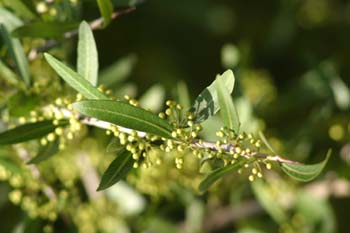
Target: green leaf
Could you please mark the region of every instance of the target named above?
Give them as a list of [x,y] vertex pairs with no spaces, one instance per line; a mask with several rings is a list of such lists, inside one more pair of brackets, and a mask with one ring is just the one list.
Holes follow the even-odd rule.
[[13,144],[23,142],[34,139],[43,137],[44,136],[54,131],[56,127],[67,125],[67,121],[61,121],[59,125],[54,125],[52,120],[47,120],[34,123],[30,123],[15,127],[15,128],[7,130],[7,131],[0,133],[0,145]]
[[200,193],[205,191],[215,182],[222,177],[242,167],[244,163],[244,160],[240,160],[235,163],[234,164],[219,168],[215,170],[206,176],[201,182],[199,186]]
[[52,56],[52,55],[45,53],[44,55],[46,59],[51,66],[58,74],[60,76],[73,88],[80,93],[85,97],[89,99],[107,99],[107,97],[96,88],[89,82],[82,77],[77,73],[61,62]]
[[133,161],[132,155],[130,152],[125,149],[118,153],[117,158],[114,160],[112,162],[104,173],[98,188],[97,187],[97,191],[100,191],[105,189],[113,185],[122,179],[133,167],[134,159]]
[[332,150],[330,149],[327,153],[326,158],[321,162],[316,164],[308,165],[300,164],[282,163],[281,166],[282,170],[288,175],[296,180],[303,182],[307,182],[312,180],[316,178],[322,171],[326,165],[330,157]]
[[1,24],[5,25],[8,31],[11,31],[20,26],[23,25],[22,21],[12,13],[4,8],[0,7],[0,24]]
[[10,97],[7,102],[7,105],[10,116],[14,117],[18,117],[26,115],[28,115],[30,111],[36,108],[40,103],[40,98],[37,96],[32,94],[28,94],[24,92],[20,91]]
[[58,139],[46,145],[41,148],[36,157],[32,158],[31,160],[26,163],[28,164],[37,164],[48,159],[54,155],[59,151],[59,141]]
[[98,74],[98,55],[94,38],[92,31],[89,24],[84,21],[80,24],[79,31],[78,51],[77,64],[77,69],[79,74],[87,80],[94,86],[98,85],[97,84]]
[[22,22],[15,16],[10,12],[0,7],[0,32],[9,50],[10,55],[15,64],[17,72],[26,85],[29,86],[31,81],[30,77],[28,61],[21,44],[19,40],[15,38],[12,38],[10,34],[13,29],[17,27],[22,25]]
[[112,18],[113,9],[113,5],[111,1],[112,0],[97,0],[98,6],[101,14],[104,20],[104,26],[107,26],[110,22]]
[[16,164],[10,160],[7,159],[3,157],[0,157],[0,166],[2,166],[6,169],[12,173],[16,174],[17,173],[22,173],[23,170]]
[[123,148],[119,141],[119,138],[113,137],[108,144],[106,148],[106,152],[109,153],[116,152],[122,149],[123,149]]
[[190,106],[190,95],[188,91],[188,88],[185,82],[183,81],[179,81],[177,84],[176,88],[177,96],[178,103],[182,105],[184,109],[188,109]]
[[16,14],[28,19],[34,19],[37,15],[32,12],[36,12],[32,10],[30,2],[32,1],[23,0],[25,1],[17,0],[3,0],[3,4],[8,7],[12,9],[16,12]]
[[19,79],[15,73],[0,60],[0,77],[7,81],[9,83],[14,84],[18,84],[18,81]]
[[160,84],[156,84],[150,88],[141,96],[139,100],[140,106],[153,112],[159,112],[161,109],[164,102],[165,94],[165,89]]
[[228,79],[232,79],[234,84],[235,79],[232,72],[226,72],[221,76],[217,77],[216,82],[217,93],[219,102],[220,110],[221,115],[225,125],[226,126],[231,129],[236,130],[234,131],[239,132],[240,124],[239,117],[236,109],[233,102],[231,95],[229,91],[225,85],[223,75],[230,76]]
[[285,222],[288,218],[286,211],[283,208],[280,203],[275,201],[275,196],[271,195],[272,193],[273,188],[269,186],[269,184],[261,179],[259,179],[252,182],[252,189],[256,198],[261,206],[265,209],[268,214],[278,223],[281,224]]
[[[192,106],[189,111],[195,115],[195,122],[198,123],[205,121],[205,120],[214,115],[215,115],[220,108],[218,101],[218,97],[216,85],[217,81],[216,79],[212,84],[203,90],[195,100],[194,104]],[[234,85],[234,78],[232,70],[228,70],[221,75],[217,75],[217,79],[222,77],[225,86],[230,94],[232,93]]]
[[22,38],[23,37],[40,38],[44,38],[63,37],[65,32],[71,31],[77,28],[79,23],[54,22],[44,22],[40,21],[24,25],[15,29],[12,33],[13,36]]
[[272,153],[277,154],[276,152],[270,144],[263,133],[260,131],[259,132],[259,136],[262,141],[265,145]]
[[340,109],[345,110],[349,109],[350,105],[350,90],[346,83],[339,77],[337,76],[332,76],[331,80],[330,81],[330,86],[333,92],[335,102]]
[[102,71],[99,76],[99,83],[105,85],[106,87],[110,87],[120,83],[130,76],[131,73],[133,68],[137,61],[137,59],[136,55],[132,54],[125,56],[103,70]]
[[87,100],[79,102],[73,104],[73,107],[81,113],[88,116],[92,117],[115,124],[121,126],[139,131],[150,133],[163,137],[168,138],[172,138],[171,136],[172,128],[169,123],[165,120],[160,118],[156,115],[150,112],[138,107],[133,106],[129,104],[122,102],[110,100]]

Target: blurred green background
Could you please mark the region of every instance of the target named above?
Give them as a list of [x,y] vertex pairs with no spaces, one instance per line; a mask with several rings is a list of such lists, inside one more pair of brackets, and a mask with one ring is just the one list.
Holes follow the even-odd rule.
[[[99,57],[101,77],[120,96],[126,93],[139,98],[154,85],[161,85],[166,99],[176,99],[179,95],[176,88],[183,80],[187,85],[191,101],[214,80],[215,75],[227,69],[234,69],[236,80],[234,95],[246,130],[255,133],[259,129],[264,131],[277,151],[288,158],[308,163],[322,161],[329,147],[333,149],[333,155],[321,177],[314,182],[306,184],[293,182],[278,172],[267,175],[266,182],[250,185],[246,178],[228,177],[207,194],[201,195],[192,190],[191,178],[198,176],[191,173],[154,179],[146,170],[142,179],[128,178],[135,195],[146,203],[146,207],[139,204],[138,209],[129,215],[123,212],[122,201],[117,201],[118,213],[107,215],[115,220],[107,219],[100,205],[86,200],[85,194],[78,193],[82,200],[79,208],[89,213],[96,208],[100,211],[88,218],[96,232],[228,232],[251,233],[274,232],[304,232],[349,233],[350,185],[350,62],[350,0],[256,0],[240,1],[226,0],[196,0],[186,1],[152,0],[138,1],[114,0],[115,10],[136,4],[136,10],[113,21],[107,28],[94,31]],[[46,223],[40,220],[29,221],[16,225],[18,217],[26,214],[6,200],[10,187],[3,181],[0,185],[0,232],[26,232],[22,226],[37,226],[31,232],[40,232]],[[58,14],[53,20],[65,22],[97,19],[100,15],[95,1],[62,1],[47,4],[57,4]],[[74,66],[76,58],[75,50],[77,39],[64,40],[54,51]],[[54,232],[84,232],[85,228],[66,226],[63,218],[53,223]],[[118,220],[118,231],[109,231],[95,226],[103,219],[107,224]],[[97,129],[89,136],[102,145],[106,140]],[[8,84],[1,82],[2,102],[10,95]],[[1,54],[8,60],[5,47],[2,42]],[[120,198],[116,189],[109,194],[115,199]],[[7,218],[12,212],[16,220],[7,222]],[[160,191],[151,190],[146,184],[157,186]],[[81,180],[74,183],[77,190],[81,189]],[[82,148],[89,148],[90,141],[84,141]],[[13,11],[8,1],[4,1],[3,5]],[[213,130],[209,129],[205,137],[211,138]],[[33,61],[34,73],[41,75]],[[100,162],[97,170],[107,167]],[[74,222],[85,222],[83,216]],[[161,186],[172,187],[163,192]],[[48,14],[43,19],[52,20]],[[119,79],[116,86],[112,79]],[[214,120],[207,124],[219,124]],[[109,201],[102,205],[107,208]],[[32,1],[38,4],[44,1]]]

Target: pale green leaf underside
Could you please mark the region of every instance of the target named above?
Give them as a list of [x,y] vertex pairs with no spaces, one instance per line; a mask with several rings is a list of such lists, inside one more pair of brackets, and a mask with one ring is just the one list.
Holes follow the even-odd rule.
[[123,102],[108,100],[89,100],[85,101],[74,103],[74,108],[78,110],[82,114],[115,124],[121,126],[139,131],[150,133],[157,135],[162,137],[171,138],[172,127],[170,125],[166,120],[160,118],[156,115],[150,112],[138,107],[133,106],[129,104]]
[[[212,84],[203,90],[195,100],[194,104],[192,106],[189,111],[195,115],[195,122],[198,123],[205,121],[205,120],[214,115],[215,115],[220,108],[218,101],[218,96],[217,92],[216,83],[216,79]],[[234,76],[232,71],[230,70],[225,71],[222,75],[218,75],[217,78],[222,78],[225,86],[230,94],[232,93],[234,85]]]
[[[227,89],[224,82],[224,79],[220,77],[219,76],[216,80],[216,85],[221,115],[224,122],[225,126],[238,132],[240,127],[239,117],[233,101],[231,95]],[[231,79],[235,80],[232,72],[226,72],[225,75],[232,75]]]
[[130,152],[125,149],[123,149],[123,150],[119,152],[116,159],[112,161],[112,162],[104,173],[98,188],[97,191],[100,191],[105,189],[113,185],[123,178],[128,172],[132,169],[134,161]]
[[322,162],[315,164],[310,165],[298,164],[282,163],[281,166],[282,170],[288,175],[296,180],[304,182],[307,182],[312,180],[316,178],[322,171],[326,165],[329,159],[331,154],[331,150],[329,150],[327,154],[325,159]]
[[50,158],[54,155],[59,151],[59,141],[58,139],[53,142],[51,142],[44,146],[40,148],[40,150],[36,156],[26,163],[29,164],[37,164],[46,160]]
[[107,96],[106,96],[102,93],[88,81],[84,79],[84,78],[64,64],[51,55],[46,53],[44,55],[46,59],[52,68],[56,71],[58,75],[66,81],[69,85],[88,99],[107,99]]
[[93,86],[97,86],[98,72],[98,55],[96,45],[92,31],[88,23],[84,21],[80,24],[79,31],[78,51],[77,66],[77,70],[80,75],[90,82]]
[[243,166],[244,162],[242,159],[234,164],[219,168],[215,170],[206,176],[201,182],[199,186],[199,190],[202,192],[206,191],[207,189],[219,179],[224,176],[236,170],[237,170]]

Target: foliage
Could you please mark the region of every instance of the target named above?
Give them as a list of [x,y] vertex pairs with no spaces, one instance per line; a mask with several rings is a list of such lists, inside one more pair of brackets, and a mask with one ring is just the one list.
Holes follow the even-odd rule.
[[[191,66],[199,85],[193,80],[187,80],[190,86],[179,79],[181,71],[170,64],[169,55],[160,50],[158,55],[148,47],[151,43],[141,39],[140,46],[153,56],[148,59],[135,59],[143,53],[137,49],[106,68],[114,47],[122,49],[124,45],[116,43],[105,49],[109,35],[101,39],[100,35],[107,32],[123,14],[130,13],[130,26],[140,12],[147,11],[148,1],[134,12],[143,1],[19,1],[7,1],[0,2],[0,86],[0,189],[0,217],[4,217],[4,232],[232,232],[342,232],[342,225],[334,220],[338,210],[327,198],[339,195],[348,200],[350,187],[345,180],[349,178],[349,122],[350,92],[346,82],[340,76],[341,65],[336,56],[317,60],[316,65],[309,66],[304,58],[303,63],[310,69],[293,75],[301,77],[298,83],[275,84],[274,73],[259,69],[254,64],[260,57],[247,39],[232,39],[237,45],[220,43],[222,67],[214,71],[215,63],[199,69]],[[283,2],[267,36],[266,49],[276,54],[294,37],[283,28],[295,29],[292,12],[297,11],[304,28],[320,27],[327,18],[312,11],[312,6],[317,5],[325,15],[332,16],[321,4],[332,5],[326,0],[319,5],[310,0],[298,6],[288,0]],[[187,4],[189,11],[180,8],[170,18],[191,20],[192,26],[223,39],[233,27],[230,7],[213,2],[213,7],[194,2]],[[135,80],[135,76],[143,77],[144,67],[156,67],[155,74],[163,79],[147,90],[148,80]],[[223,67],[226,71],[219,73],[207,88],[201,86],[211,82],[202,76],[210,76]],[[206,13],[206,21],[196,19],[191,13],[195,10]],[[321,157],[330,146],[335,154],[340,155],[343,161],[335,161],[339,156],[331,156],[330,148],[325,158]],[[100,17],[89,22],[83,21],[91,14]],[[333,176],[323,176],[323,170],[332,170]],[[340,195],[335,185],[339,185],[345,190]],[[153,3],[154,9],[159,9],[158,3]],[[191,102],[194,93],[200,94]],[[120,32],[119,37],[130,38]],[[242,6],[233,3],[237,10]],[[204,41],[198,40],[196,44],[201,45]],[[135,74],[138,66],[142,71]],[[316,186],[324,192],[318,193]],[[9,210],[8,221],[5,213]],[[252,41],[256,38],[249,34]]]

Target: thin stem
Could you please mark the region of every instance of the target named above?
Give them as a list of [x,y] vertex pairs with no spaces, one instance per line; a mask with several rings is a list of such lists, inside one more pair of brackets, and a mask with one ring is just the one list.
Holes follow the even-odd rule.
[[[111,123],[104,121],[99,120],[95,118],[89,117],[84,117],[78,114],[77,118],[80,119],[80,122],[86,125],[94,126],[100,128],[108,130],[112,128],[112,126],[117,127],[119,131],[129,134],[134,130],[127,128],[115,125]],[[215,142],[198,140],[193,140],[191,143],[191,147],[202,149],[209,149],[212,151],[217,151],[221,150],[228,153],[237,146],[233,144],[221,144],[219,149],[218,147]],[[281,163],[300,164],[299,162],[294,161],[286,159],[279,155],[270,155],[265,153],[257,152],[251,152],[244,155],[247,158],[258,158]],[[54,111],[60,111],[66,118],[70,118],[72,116],[72,112],[67,109],[63,108],[54,108]],[[146,133],[144,132],[136,131],[139,137],[145,137]],[[177,143],[182,143],[180,142],[174,142]]]

